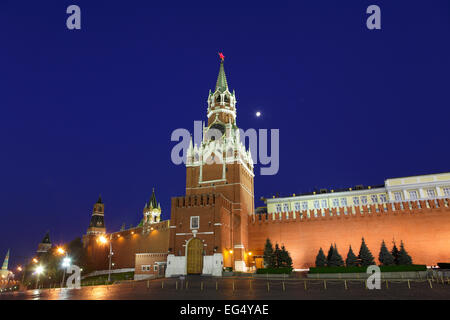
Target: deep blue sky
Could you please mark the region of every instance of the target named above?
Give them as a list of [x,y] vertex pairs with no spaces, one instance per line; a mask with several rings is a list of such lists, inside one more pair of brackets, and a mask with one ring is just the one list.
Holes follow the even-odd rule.
[[[304,192],[315,188],[346,187],[358,184],[382,184],[386,178],[449,171],[450,2],[446,0],[420,1],[299,1],[291,2],[233,1],[181,2],[52,0],[31,1],[1,0],[0,5],[0,213],[1,217],[0,260],[11,247],[13,265],[32,253],[48,228],[55,243],[68,241],[85,233],[93,204],[101,192],[106,205],[107,230],[117,230],[122,223],[138,224],[144,204],[155,186],[165,219],[170,218],[170,197],[184,195],[185,169],[170,162],[171,132],[178,127],[192,130],[194,120],[206,120],[206,101],[208,90],[214,87],[219,66],[217,52],[223,50],[229,86],[236,91],[238,102],[238,125],[243,128],[280,128],[280,170],[276,176],[255,176],[255,197]],[[382,31],[370,31],[365,27],[366,9],[371,4],[380,5],[382,12]],[[66,30],[66,9],[69,4],[78,4],[82,11],[82,31]],[[260,119],[254,115],[258,109],[263,115]]]

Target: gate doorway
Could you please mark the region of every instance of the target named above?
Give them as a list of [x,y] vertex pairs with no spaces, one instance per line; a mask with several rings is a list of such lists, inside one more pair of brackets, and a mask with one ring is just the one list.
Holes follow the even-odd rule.
[[200,239],[196,238],[192,238],[188,243],[187,248],[187,274],[200,274],[202,273],[203,263],[203,243]]

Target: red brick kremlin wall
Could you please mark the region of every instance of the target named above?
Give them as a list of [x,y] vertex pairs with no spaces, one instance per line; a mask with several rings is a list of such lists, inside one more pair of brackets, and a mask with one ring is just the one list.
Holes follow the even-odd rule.
[[314,266],[316,256],[321,246],[326,255],[331,243],[336,243],[339,252],[345,261],[350,244],[357,256],[363,236],[377,263],[382,240],[384,239],[388,248],[392,249],[392,240],[396,239],[398,248],[402,239],[406,249],[416,264],[436,265],[437,262],[450,262],[450,199],[444,199],[435,200],[407,202],[382,205],[362,206],[362,210],[358,207],[339,208],[320,210],[309,210],[310,218],[307,217],[307,211],[273,214],[259,216],[251,216],[249,223],[249,250],[256,255],[262,255],[266,239],[270,238],[273,244],[283,244],[290,253],[293,260],[294,268],[299,269]]
[[[135,253],[149,253],[153,252],[164,253],[168,253],[169,239],[169,227],[170,221],[166,220],[161,222],[145,226],[104,235],[108,240],[112,235],[112,249],[113,253],[112,260],[114,264],[113,269],[134,268],[135,264]],[[99,270],[107,270],[109,262],[108,258],[109,248],[109,243],[105,244],[98,243],[98,236],[91,236],[85,235],[83,239],[85,242],[86,262],[88,271]]]

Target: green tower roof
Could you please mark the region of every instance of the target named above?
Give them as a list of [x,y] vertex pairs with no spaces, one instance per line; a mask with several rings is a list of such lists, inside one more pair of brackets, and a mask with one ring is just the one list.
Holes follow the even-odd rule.
[[224,69],[223,59],[220,64],[220,67],[218,76],[216,84],[216,91],[218,90],[222,93],[229,88],[228,87],[226,76]]
[[158,206],[156,199],[154,187],[152,193],[151,199],[150,197],[149,207],[153,208],[157,208]]

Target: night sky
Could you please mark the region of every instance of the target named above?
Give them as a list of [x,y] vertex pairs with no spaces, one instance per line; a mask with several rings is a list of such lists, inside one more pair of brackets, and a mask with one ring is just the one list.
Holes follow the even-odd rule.
[[[1,0],[0,5],[0,219],[0,261],[11,247],[11,268],[32,256],[45,233],[49,229],[53,243],[63,243],[85,233],[89,223],[92,207],[101,192],[105,205],[106,230],[118,230],[123,223],[135,225],[141,220],[143,207],[155,186],[165,219],[170,218],[170,197],[184,195],[185,167],[172,164],[169,153],[176,142],[169,141],[172,130],[179,128],[193,129],[193,120],[206,120],[207,91],[214,88],[219,66],[218,51],[224,52],[229,87],[236,90],[239,128],[280,129],[280,170],[276,176],[261,176],[256,166],[255,198],[312,191],[316,188],[335,188],[379,184],[388,178],[450,171],[449,127],[450,23],[450,4],[449,0],[417,1],[265,1],[182,1],[109,1],[51,0],[31,1]],[[366,28],[366,9],[371,3],[381,6],[382,29],[371,31]],[[66,29],[66,8],[72,4],[81,6],[82,30]]]

